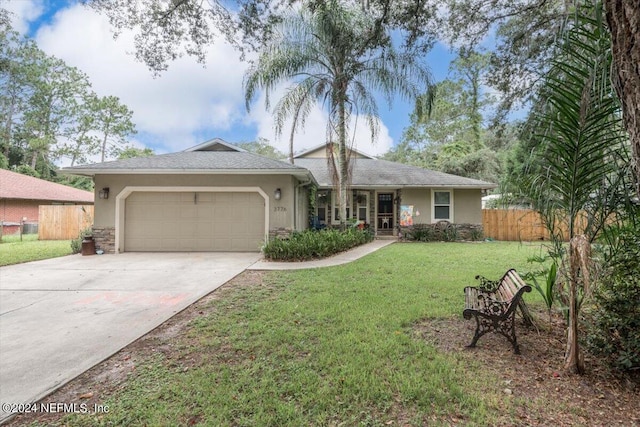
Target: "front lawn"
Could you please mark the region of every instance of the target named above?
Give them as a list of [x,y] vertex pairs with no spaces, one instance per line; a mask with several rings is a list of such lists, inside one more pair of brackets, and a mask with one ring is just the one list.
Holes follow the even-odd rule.
[[[109,409],[96,414],[41,416],[39,425],[87,426],[92,425],[338,426],[433,425],[589,425],[588,409],[596,407],[601,421],[611,419],[596,406],[612,407],[599,387],[594,406],[561,398],[565,394],[580,389],[583,379],[558,378],[553,367],[562,364],[562,339],[553,338],[552,344],[560,349],[560,355],[549,353],[548,341],[534,331],[529,332],[525,349],[529,356],[513,356],[510,344],[500,337],[481,339],[481,347],[472,352],[464,349],[472,335],[461,315],[464,303],[463,289],[478,274],[496,279],[511,266],[522,272],[532,268],[526,258],[540,254],[540,245],[496,243],[393,244],[351,264],[329,268],[282,272],[246,272],[131,346],[47,399],[53,402],[83,402],[77,396],[88,395],[87,405]],[[453,350],[447,351],[416,331],[427,323],[436,325],[428,332]],[[542,309],[541,297],[534,291],[524,298],[532,307]],[[617,406],[630,401],[611,395]],[[512,376],[514,366],[522,371],[521,377]],[[621,415],[627,418],[628,405]],[[497,342],[500,350],[490,349]]]
[[35,233],[27,235],[23,235],[21,242],[19,236],[3,236],[0,245],[0,266],[3,266],[45,259],[68,255],[72,253],[69,240],[45,241],[40,241]]

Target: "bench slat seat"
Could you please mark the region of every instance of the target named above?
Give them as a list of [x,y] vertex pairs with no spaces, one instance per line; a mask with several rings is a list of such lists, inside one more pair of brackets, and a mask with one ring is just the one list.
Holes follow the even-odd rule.
[[515,334],[515,313],[519,308],[526,323],[533,324],[531,316],[522,298],[524,292],[531,292],[531,287],[525,283],[514,269],[509,269],[499,281],[490,281],[480,275],[475,278],[481,282],[479,287],[468,286],[464,288],[465,298],[465,308],[462,315],[466,319],[476,318],[476,330],[472,341],[468,347],[474,347],[480,337],[489,332],[496,332],[506,337],[511,343],[516,354],[520,353]]

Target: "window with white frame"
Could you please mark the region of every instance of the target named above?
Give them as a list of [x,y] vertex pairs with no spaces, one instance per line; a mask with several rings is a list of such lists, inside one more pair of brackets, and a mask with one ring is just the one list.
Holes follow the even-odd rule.
[[317,212],[318,222],[321,224],[327,224],[327,206],[328,208],[327,192],[318,192],[317,197]]
[[357,219],[366,223],[370,222],[369,221],[369,192],[358,192],[356,196]]
[[432,190],[432,222],[435,222],[445,220],[453,222],[453,190]]

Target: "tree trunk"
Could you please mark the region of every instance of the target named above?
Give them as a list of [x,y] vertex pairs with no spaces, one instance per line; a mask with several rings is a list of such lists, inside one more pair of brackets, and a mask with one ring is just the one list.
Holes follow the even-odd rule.
[[632,166],[636,181],[636,193],[640,198],[640,48],[640,2],[629,0],[604,0],[608,25],[611,33],[614,76],[614,84],[618,96],[622,104],[624,124],[629,136],[632,148]]
[[105,154],[107,145],[108,131],[108,127],[105,131],[105,132],[101,146],[101,162],[104,162],[105,158]]
[[346,117],[345,104],[342,97],[338,104],[338,134],[339,143],[338,150],[338,166],[339,188],[339,203],[340,225],[340,229],[344,231],[346,229],[347,213],[347,195],[348,173],[348,168],[346,152],[346,146],[347,142],[346,133]]
[[583,361],[581,358],[578,337],[578,317],[577,286],[576,279],[572,274],[570,279],[569,288],[569,317],[567,331],[567,343],[564,368],[568,373],[577,374],[584,374],[584,366]]
[[11,96],[11,100],[7,114],[7,119],[5,124],[4,135],[5,143],[4,150],[4,154],[8,161],[10,154],[10,150],[12,143],[12,139],[13,115],[15,111],[15,96]]
[[585,373],[584,362],[581,358],[578,335],[579,331],[578,326],[579,320],[578,316],[580,308],[578,288],[582,288],[584,298],[589,294],[591,285],[590,260],[590,244],[585,235],[578,235],[570,239],[569,248],[569,262],[570,266],[569,279],[569,315],[567,331],[567,343],[564,368],[568,373],[581,374]]

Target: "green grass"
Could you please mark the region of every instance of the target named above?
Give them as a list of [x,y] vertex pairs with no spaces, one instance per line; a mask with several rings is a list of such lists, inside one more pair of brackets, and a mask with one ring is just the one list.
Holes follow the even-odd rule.
[[3,266],[45,259],[68,255],[72,253],[69,240],[49,241],[39,241],[37,235],[34,234],[22,235],[22,242],[19,235],[3,236],[0,245],[0,266]]
[[[421,319],[461,317],[464,285],[473,284],[477,273],[496,279],[509,268],[528,270],[527,257],[539,253],[539,247],[509,243],[430,243],[391,245],[351,264],[323,269],[268,273],[261,286],[222,288],[223,297],[212,302],[216,307],[191,323],[186,333],[172,344],[181,354],[168,359],[157,351],[136,368],[135,373],[115,395],[103,398],[109,409],[109,414],[72,416],[64,420],[65,425],[198,425],[234,426],[385,425],[496,425],[498,409],[508,407],[507,398],[500,392],[502,379],[488,376],[480,367],[471,365],[455,354],[445,354],[415,335],[412,326]],[[527,295],[527,300],[541,299],[532,293]]]

